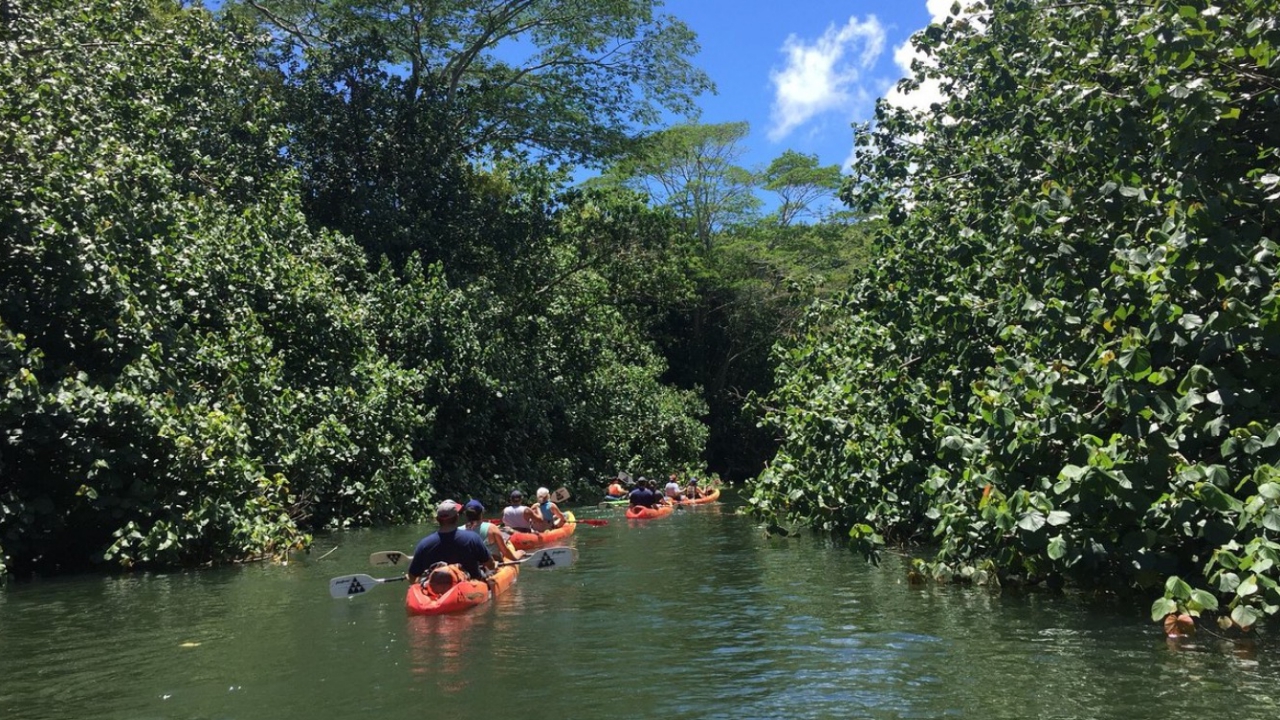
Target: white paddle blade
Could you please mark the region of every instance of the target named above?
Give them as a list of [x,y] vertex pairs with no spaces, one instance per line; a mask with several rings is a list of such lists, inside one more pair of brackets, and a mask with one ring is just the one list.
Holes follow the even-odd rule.
[[403,553],[398,551],[382,551],[373,553],[369,557],[369,561],[372,566],[379,567],[388,567],[406,565],[412,560],[412,555]]
[[331,597],[337,599],[351,597],[367,592],[377,584],[379,580],[368,575],[362,574],[357,574],[332,578],[329,584]]
[[557,569],[571,566],[578,560],[578,549],[569,547],[552,547],[540,549],[521,561],[525,568],[540,569]]

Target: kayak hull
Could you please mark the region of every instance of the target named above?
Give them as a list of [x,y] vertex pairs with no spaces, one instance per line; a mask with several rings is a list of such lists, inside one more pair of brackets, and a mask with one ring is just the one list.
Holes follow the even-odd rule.
[[516,532],[510,536],[511,545],[519,550],[529,550],[541,546],[561,541],[571,536],[575,531],[577,525],[574,513],[570,511],[564,513],[567,522],[561,527],[540,533],[522,532]]
[[654,508],[649,508],[641,506],[633,506],[628,508],[625,516],[629,519],[655,519],[665,517],[671,514],[675,509],[674,505],[664,504]]
[[470,580],[458,583],[439,596],[434,596],[419,583],[412,583],[406,594],[406,608],[409,613],[415,615],[432,615],[463,612],[484,603],[505,591],[517,581],[519,569],[517,565],[506,565],[498,568],[497,572],[491,577],[492,584],[482,580]]

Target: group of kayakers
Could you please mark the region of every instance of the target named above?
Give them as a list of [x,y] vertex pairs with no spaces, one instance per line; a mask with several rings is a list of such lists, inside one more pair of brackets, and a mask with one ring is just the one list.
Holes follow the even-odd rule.
[[[458,565],[469,578],[487,578],[500,562],[517,562],[523,554],[512,547],[509,537],[517,532],[538,534],[563,526],[568,519],[553,500],[549,490],[543,486],[536,491],[536,505],[525,506],[523,492],[518,489],[511,490],[508,497],[509,504],[503,511],[501,525],[483,519],[485,508],[479,500],[472,499],[462,506],[450,499],[438,504],[436,510],[437,531],[425,536],[416,547],[407,574],[410,582],[419,582],[430,570]],[[459,528],[460,512],[466,515],[465,524]]]
[[677,473],[672,473],[660,494],[655,488],[652,482],[643,475],[636,479],[634,488],[627,490],[622,483],[628,478],[621,474],[614,478],[606,490],[606,500],[618,500],[627,499],[630,506],[654,507],[663,503],[673,504],[688,500],[693,500],[707,496],[711,492],[700,487],[698,478],[691,476],[687,484],[682,487]]
[[[524,553],[513,548],[510,537],[517,533],[541,534],[564,526],[568,519],[558,506],[547,488],[541,487],[536,490],[536,503],[525,506],[523,491],[511,489],[499,523],[484,519],[485,507],[478,499],[471,499],[464,506],[447,499],[436,506],[437,530],[423,538],[416,547],[407,574],[410,582],[426,581],[430,575],[440,574],[442,585],[460,580],[486,578],[502,563],[518,562]],[[703,490],[695,477],[682,487],[675,472],[660,492],[648,478],[639,477],[630,490],[622,484],[630,478],[621,472],[607,488],[607,498],[627,499],[631,507],[656,508],[667,503],[672,505],[708,496],[712,490]]]

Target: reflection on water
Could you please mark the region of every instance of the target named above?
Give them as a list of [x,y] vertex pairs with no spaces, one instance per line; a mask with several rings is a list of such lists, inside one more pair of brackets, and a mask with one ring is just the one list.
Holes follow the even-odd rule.
[[472,626],[480,619],[480,613],[461,613],[456,615],[434,616],[407,616],[405,625],[410,657],[410,670],[415,679],[438,679],[441,683],[441,689],[449,693],[460,694],[467,690],[472,675],[470,665],[476,663],[477,659],[470,646]]
[[346,533],[321,540],[327,552],[289,564],[117,578],[84,577],[12,585],[0,592],[0,718],[273,718],[442,718],[480,711],[519,718],[937,718],[1279,718],[1280,662],[1273,642],[1233,643],[1206,633],[1170,644],[1141,607],[1071,595],[1057,596],[906,584],[904,560],[890,556],[881,567],[869,566],[836,544],[813,537],[768,538],[749,520],[720,505],[680,510],[666,519],[627,522],[619,510],[581,508],[580,516],[609,519],[607,527],[582,526],[572,539],[581,554],[573,568],[526,570],[506,593],[467,614],[412,618],[403,611],[404,586],[385,585],[357,598],[334,601],[327,594],[328,577],[362,571],[369,552],[410,545],[429,526]]

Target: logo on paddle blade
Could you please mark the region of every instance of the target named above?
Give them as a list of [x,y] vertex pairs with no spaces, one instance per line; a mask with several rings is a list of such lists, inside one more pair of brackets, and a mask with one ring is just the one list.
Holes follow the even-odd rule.
[[398,565],[401,560],[405,557],[405,554],[396,552],[389,552],[385,555],[387,562],[392,565]]
[[347,590],[348,595],[360,594],[366,591],[366,589],[360,582],[358,578],[352,578]]
[[557,565],[551,553],[542,553],[536,567],[543,568],[553,567]]

